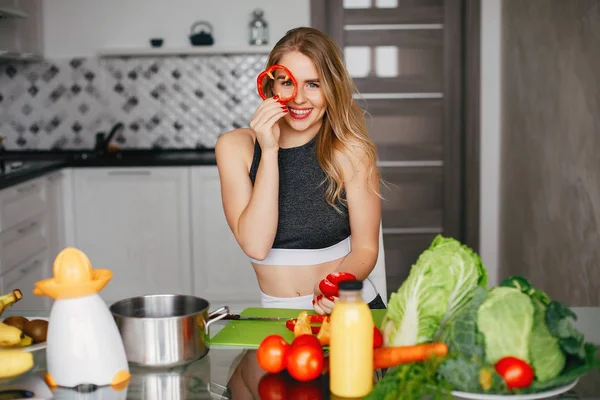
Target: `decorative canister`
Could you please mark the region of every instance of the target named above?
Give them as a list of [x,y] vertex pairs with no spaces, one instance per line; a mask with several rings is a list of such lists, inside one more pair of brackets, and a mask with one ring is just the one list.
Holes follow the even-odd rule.
[[255,9],[252,14],[252,18],[249,24],[249,41],[250,45],[266,45],[268,42],[269,33],[268,30],[268,24],[264,18],[264,13],[262,9]]

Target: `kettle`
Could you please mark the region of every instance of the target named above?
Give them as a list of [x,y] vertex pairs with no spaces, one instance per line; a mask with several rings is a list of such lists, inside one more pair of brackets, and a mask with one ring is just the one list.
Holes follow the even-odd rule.
[[[191,27],[191,33],[189,37],[192,46],[202,46],[213,45],[214,41],[212,34],[213,29],[211,24],[205,21],[196,21]],[[198,28],[201,30],[198,33]],[[201,28],[206,28],[206,31]]]

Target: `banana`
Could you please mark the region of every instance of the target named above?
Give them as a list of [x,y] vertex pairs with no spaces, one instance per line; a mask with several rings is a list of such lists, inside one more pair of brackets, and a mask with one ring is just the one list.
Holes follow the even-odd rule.
[[29,346],[33,344],[33,339],[30,337],[26,335],[25,335],[17,345],[16,345],[12,347],[18,348],[25,347]]
[[4,312],[5,308],[12,305],[23,297],[22,292],[18,289],[16,289],[11,292],[4,295],[0,296],[0,316]]
[[0,350],[0,379],[15,377],[20,375],[30,370],[34,365],[34,360],[32,352],[27,352],[15,349],[9,350]]
[[5,324],[0,322],[0,347],[8,347],[15,346],[21,343],[21,341],[26,335],[19,329],[15,327],[11,326]]

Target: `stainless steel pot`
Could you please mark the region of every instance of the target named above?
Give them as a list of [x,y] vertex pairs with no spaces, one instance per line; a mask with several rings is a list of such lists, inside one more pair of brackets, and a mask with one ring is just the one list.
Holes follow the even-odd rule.
[[225,317],[229,312],[229,307],[225,306],[218,309],[209,314],[210,303],[205,299],[193,296],[179,295],[148,295],[121,300],[113,304],[109,308],[114,317],[122,338],[128,362],[137,365],[151,367],[169,367],[186,364],[202,357],[208,352],[209,337],[209,327],[212,323]]

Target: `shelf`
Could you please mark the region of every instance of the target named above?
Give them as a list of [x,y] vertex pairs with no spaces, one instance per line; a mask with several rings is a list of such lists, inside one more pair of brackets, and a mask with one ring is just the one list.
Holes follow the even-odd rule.
[[32,53],[23,53],[12,51],[0,50],[0,60],[26,61],[37,61],[42,60],[42,57],[36,55]]
[[8,8],[0,7],[0,19],[9,18],[28,18],[28,14],[22,11],[21,10]]
[[162,48],[142,47],[137,48],[133,47],[123,47],[105,48],[101,49],[96,53],[101,57],[116,57],[139,56],[164,56],[216,54],[267,54],[271,51],[271,46],[239,46],[235,47],[215,46],[201,46],[193,47],[172,48],[166,47]]

